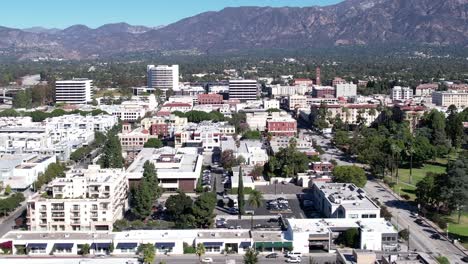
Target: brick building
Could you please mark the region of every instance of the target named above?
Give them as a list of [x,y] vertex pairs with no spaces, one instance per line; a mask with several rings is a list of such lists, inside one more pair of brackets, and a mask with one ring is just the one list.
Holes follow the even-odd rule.
[[296,134],[297,130],[297,122],[295,119],[288,117],[277,117],[279,118],[274,118],[270,120],[267,120],[267,131],[275,136],[293,136]]
[[219,94],[199,94],[198,97],[198,104],[202,105],[205,104],[223,104],[223,96]]

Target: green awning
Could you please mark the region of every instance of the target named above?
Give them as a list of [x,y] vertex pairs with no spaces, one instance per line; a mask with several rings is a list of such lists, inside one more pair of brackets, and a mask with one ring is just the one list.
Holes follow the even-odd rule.
[[293,246],[292,242],[283,242],[283,247],[286,248],[291,248],[292,250]]
[[264,242],[264,247],[267,248],[273,248],[274,247],[274,243],[272,242]]
[[256,249],[260,249],[264,247],[264,243],[262,242],[255,242],[255,247]]
[[283,248],[283,242],[273,242],[273,247],[275,248],[279,248],[279,249]]

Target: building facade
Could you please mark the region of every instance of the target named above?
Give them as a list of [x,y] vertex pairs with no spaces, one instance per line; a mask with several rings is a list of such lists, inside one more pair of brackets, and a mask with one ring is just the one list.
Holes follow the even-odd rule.
[[102,169],[97,165],[91,165],[86,169],[73,169],[66,173],[65,178],[57,178],[48,184],[46,193],[32,197],[27,203],[27,210],[28,228],[32,231],[109,231],[113,229],[113,224],[116,220],[121,219],[128,206],[127,196],[128,190],[128,183],[124,169]]
[[148,88],[159,89],[164,91],[169,90],[178,90],[179,86],[179,66],[177,65],[167,66],[169,65],[147,65],[147,84]]
[[92,80],[80,78],[69,80],[56,81],[55,90],[55,99],[57,103],[78,104],[85,104],[92,101]]
[[454,105],[458,108],[464,108],[468,106],[468,92],[448,91],[450,92],[433,92],[432,95],[432,103],[438,106],[447,107],[451,106],[449,105]]
[[338,83],[334,85],[336,92],[336,97],[352,97],[357,96],[357,85],[352,83]]
[[406,87],[396,86],[392,88],[392,96],[391,96],[393,100],[401,100],[399,101],[409,100],[413,98],[413,91],[410,87]]
[[256,80],[230,80],[229,83],[229,99],[238,99],[241,101],[257,100],[257,99],[259,95],[259,89],[258,84]]

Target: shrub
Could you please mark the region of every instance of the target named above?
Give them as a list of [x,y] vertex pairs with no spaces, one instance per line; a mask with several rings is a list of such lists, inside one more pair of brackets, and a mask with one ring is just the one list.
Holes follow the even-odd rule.
[[402,194],[404,195],[401,195],[402,198],[406,200],[410,200],[411,197],[407,194]]
[[196,248],[192,246],[191,246],[187,243],[184,242],[183,245],[183,253],[186,254],[195,254],[196,252]]
[[406,241],[409,239],[409,231],[406,229],[402,229],[404,230],[399,231],[398,236]]

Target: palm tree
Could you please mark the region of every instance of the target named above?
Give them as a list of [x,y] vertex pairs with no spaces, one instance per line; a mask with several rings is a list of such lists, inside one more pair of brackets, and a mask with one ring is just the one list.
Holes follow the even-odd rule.
[[260,191],[256,190],[252,190],[249,196],[249,198],[248,202],[251,207],[256,208],[260,207],[262,205],[263,195]]
[[254,264],[258,263],[258,252],[251,248],[248,248],[244,256],[244,264]]
[[204,255],[206,250],[205,251],[205,247],[204,244],[200,243],[198,243],[196,247],[196,255],[198,255],[200,263],[201,261],[201,256]]

